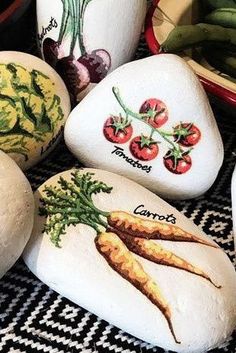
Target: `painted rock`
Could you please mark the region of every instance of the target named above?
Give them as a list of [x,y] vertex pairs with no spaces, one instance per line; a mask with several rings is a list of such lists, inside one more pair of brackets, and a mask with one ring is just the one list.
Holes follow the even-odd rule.
[[233,231],[234,237],[235,249],[236,247],[236,167],[235,167],[232,179],[231,187],[232,193],[232,204],[233,222]]
[[36,206],[35,223],[31,238],[24,253],[24,259],[30,270],[41,280],[60,294],[123,330],[149,343],[178,352],[202,352],[220,345],[231,334],[236,323],[236,277],[234,269],[228,258],[220,248],[189,220],[175,209],[145,188],[125,178],[109,172],[95,169],[73,169],[55,176],[42,185],[35,194]]
[[131,60],[137,46],[146,12],[146,0],[112,0],[108,1],[104,0],[56,0],[49,2],[46,0],[37,0],[38,34],[39,43],[44,59],[58,71],[65,81],[70,92],[72,101],[74,103],[82,98],[93,86],[99,82],[106,76],[108,72]]
[[1,201],[0,214],[0,278],[8,271],[20,256],[30,236],[32,230],[34,217],[34,197],[29,183],[20,169],[13,160],[0,150],[0,197]]
[[168,54],[155,56],[128,64],[118,69],[103,81],[72,112],[68,119],[65,129],[65,139],[68,147],[75,156],[87,166],[117,172],[134,180],[165,197],[186,199],[201,195],[213,184],[223,160],[223,150],[222,141],[214,117],[205,93],[196,76],[185,62],[177,56]]
[[34,56],[18,52],[3,52],[0,53],[0,74],[1,78],[0,87],[0,149],[11,156],[23,170],[27,169],[37,163],[51,151],[59,140],[66,120],[70,111],[70,104],[68,92],[62,80],[59,76],[48,64]]

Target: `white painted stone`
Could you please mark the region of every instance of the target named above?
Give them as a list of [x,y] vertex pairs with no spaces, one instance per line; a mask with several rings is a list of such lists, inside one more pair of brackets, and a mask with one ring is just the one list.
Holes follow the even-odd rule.
[[231,188],[232,198],[232,205],[233,223],[233,232],[234,238],[235,250],[236,248],[236,168],[235,166],[234,172],[232,178]]
[[[71,112],[65,127],[65,141],[70,150],[85,166],[105,169],[128,177],[136,181],[162,196],[179,199],[186,199],[198,196],[208,190],[215,180],[223,160],[223,147],[221,138],[210,106],[205,93],[198,79],[186,63],[176,55],[164,54],[127,64],[119,68],[102,82]],[[176,151],[180,145],[175,142],[174,136],[165,136],[169,142],[162,137],[166,133],[173,133],[175,127],[181,123],[189,129],[192,123],[199,129],[199,138],[193,134],[193,146],[181,146],[183,153],[192,149],[189,156],[179,159],[175,171],[173,159],[165,161],[172,165],[172,171],[168,170],[164,164],[164,158],[174,145]],[[126,117],[126,113],[117,100],[113,91],[113,86],[117,89],[129,115],[128,119],[132,126],[117,135],[115,128],[103,128],[111,116],[117,119],[121,114],[124,123]],[[144,122],[149,121],[152,125],[159,126],[152,139],[158,143],[154,148],[159,150],[157,157],[154,151],[147,147],[144,156],[137,153],[137,144],[133,139],[141,135],[150,136],[151,126]],[[145,111],[143,103],[150,99],[157,105],[157,111],[165,109],[163,113],[159,115],[156,125],[154,120],[146,118],[145,114],[141,117],[146,121],[137,120],[136,116],[140,110]],[[190,155],[192,166],[188,163]],[[133,112],[128,112],[129,108]]]
[[[225,253],[195,225],[186,217],[157,196],[141,186],[125,178],[106,171],[91,169],[82,169],[77,172],[77,188],[71,177],[75,169],[53,176],[39,188],[35,195],[36,204],[35,223],[31,238],[23,255],[28,268],[41,280],[58,293],[119,328],[151,344],[175,351],[186,353],[205,352],[223,343],[231,334],[236,324],[236,277],[234,269]],[[159,264],[152,262],[139,252],[139,256],[125,246],[136,245],[137,237],[149,247],[153,256],[158,251],[153,246],[160,246],[187,261],[205,273],[205,278],[176,267],[163,265],[163,261],[171,260],[170,254],[163,256],[163,251],[159,253]],[[50,197],[49,208],[57,219],[55,229],[47,228],[48,234],[44,229],[45,225],[49,226],[54,219],[48,214],[41,215],[46,209],[41,200],[46,198],[45,190],[46,186],[55,191],[55,186],[60,198]],[[157,297],[165,303],[166,313],[170,310],[170,318],[176,338],[181,344],[176,343],[164,315],[163,307],[155,301]],[[185,232],[185,241],[174,240],[175,228],[168,234],[169,226],[179,227]],[[93,222],[94,217],[103,214],[100,218],[104,223],[97,231],[85,222]],[[94,190],[90,182],[81,184],[81,177],[89,173],[93,173],[91,180],[97,180]],[[123,227],[122,217],[127,218],[130,225],[134,215],[136,217],[131,229],[127,226],[117,236],[115,232]],[[164,227],[166,232],[162,228],[154,240],[146,239],[152,234],[151,227]],[[111,188],[109,193],[99,192],[98,186],[101,181]],[[73,224],[65,227],[59,241],[58,237],[60,227],[70,220]],[[60,177],[69,183],[70,192],[64,182],[64,192],[58,183]],[[81,191],[89,185],[89,190],[98,191],[89,199],[88,192]],[[189,242],[186,238],[190,235],[197,237],[198,242]],[[152,295],[145,293],[145,288],[153,288]],[[165,233],[168,240],[157,239],[162,232],[162,239]],[[87,198],[85,212],[77,212],[85,206],[85,197]],[[110,234],[104,233],[108,227],[106,223],[110,223]],[[121,222],[117,227],[114,223],[114,217]],[[101,252],[103,236],[107,236]],[[100,189],[105,190],[105,185],[100,185]],[[150,231],[144,234],[146,226]],[[43,210],[39,216],[39,207]],[[126,242],[131,238],[131,243]],[[133,273],[136,268],[137,274]],[[84,224],[79,223],[83,220]]]
[[8,52],[0,52],[0,74],[1,78],[0,87],[0,150],[6,152],[16,161],[20,168],[24,170],[30,168],[46,156],[56,145],[59,142],[65,122],[70,112],[70,102],[68,93],[64,83],[57,73],[47,64],[42,60],[34,56],[25,53],[6,51]]
[[0,230],[0,278],[8,271],[20,256],[30,236],[33,227],[34,211],[34,199],[30,184],[20,169],[13,160],[0,150]]
[[[65,80],[75,101],[80,99],[111,71],[132,59],[134,55],[140,36],[146,13],[147,0],[79,0],[67,0],[63,2],[59,0],[47,1],[49,0],[37,0],[38,35],[39,43],[44,59],[54,67],[62,76]],[[77,25],[79,25],[79,30],[75,30]],[[69,76],[73,70],[73,76]],[[74,9],[71,7],[74,3]]]

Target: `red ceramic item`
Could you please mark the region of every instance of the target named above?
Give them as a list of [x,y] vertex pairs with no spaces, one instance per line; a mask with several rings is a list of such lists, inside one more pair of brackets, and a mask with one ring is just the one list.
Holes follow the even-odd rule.
[[[175,0],[164,1],[166,0],[153,0],[153,2],[149,9],[146,20],[145,33],[146,40],[150,50],[154,54],[160,54],[160,46],[162,42],[159,38],[166,34],[166,38],[171,27],[166,26],[164,19],[162,23],[157,22],[158,13],[167,18],[171,23],[171,16],[176,17],[176,6],[171,6],[170,2]],[[191,58],[184,55],[184,59],[190,64],[199,77],[207,93],[210,93],[226,103],[231,105],[232,107],[236,107],[236,84],[218,75],[195,61]],[[187,24],[192,22],[182,23],[183,17],[181,19],[181,10],[183,15],[186,11],[186,6],[189,6],[189,10],[193,12],[193,5],[193,1],[189,0],[183,0],[176,5],[178,6],[179,18],[182,24]],[[173,23],[178,24],[177,23],[173,20]]]

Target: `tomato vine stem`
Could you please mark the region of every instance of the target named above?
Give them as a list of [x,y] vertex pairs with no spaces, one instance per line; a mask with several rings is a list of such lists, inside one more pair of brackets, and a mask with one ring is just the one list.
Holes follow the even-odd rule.
[[[177,151],[181,154],[180,149],[178,144],[176,144],[167,137],[169,136],[173,136],[173,134],[171,133],[166,132],[153,127],[150,123],[149,125],[148,119],[153,117],[148,113],[136,113],[126,106],[120,94],[119,88],[113,86],[112,90],[115,97],[119,104],[122,108],[126,114],[140,121],[141,121],[147,125],[152,129],[151,133],[151,137],[153,136],[154,132],[157,132],[167,143],[171,145],[173,149]],[[158,111],[157,114],[158,116]]]

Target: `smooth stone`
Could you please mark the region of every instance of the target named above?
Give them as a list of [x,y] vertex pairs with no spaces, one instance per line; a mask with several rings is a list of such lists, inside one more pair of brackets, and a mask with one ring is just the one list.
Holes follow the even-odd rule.
[[233,173],[231,185],[232,203],[232,207],[233,225],[233,232],[234,238],[235,250],[236,248],[236,165]]
[[[187,199],[199,196],[208,190],[215,180],[223,160],[223,147],[221,137],[212,111],[205,93],[199,81],[193,72],[183,60],[177,56],[169,54],[163,54],[127,64],[119,68],[105,79],[71,112],[65,127],[65,141],[70,150],[85,166],[104,169],[129,177],[162,196],[175,199]],[[152,138],[150,138],[152,127],[156,128]],[[149,142],[145,141],[148,136]]]
[[225,253],[191,221],[167,203],[151,192],[130,180],[109,172],[95,169],[74,169],[59,174],[51,178],[41,186],[35,194],[36,208],[34,229],[23,256],[28,267],[38,278],[58,293],[119,328],[147,342],[170,350],[188,353],[205,352],[216,347],[229,337],[236,325],[236,276],[233,266]]
[[[38,38],[39,44],[43,57],[49,64],[53,66],[64,79],[71,94],[72,102],[79,101],[99,82],[109,73],[121,65],[131,60],[134,56],[141,33],[146,13],[147,4],[147,0],[95,0],[83,2],[83,8],[73,9],[77,12],[74,18],[71,9],[69,12],[73,16],[68,18],[68,5],[69,1],[64,1],[64,8],[61,0],[37,0]],[[79,5],[83,1],[73,1]],[[79,24],[79,30],[74,29]],[[76,17],[77,21],[73,21]]]
[[70,112],[70,99],[65,85],[59,75],[47,64],[42,60],[34,56],[18,52],[4,51],[0,53],[0,74],[1,78],[0,89],[0,108],[1,112],[0,123],[0,149],[8,154],[13,158],[22,170],[26,170],[36,164],[50,153],[59,141],[64,127],[65,122]]
[[34,213],[34,199],[30,184],[20,169],[13,160],[0,150],[0,211],[0,278],[9,270],[20,256],[25,246],[28,241],[33,227]]

